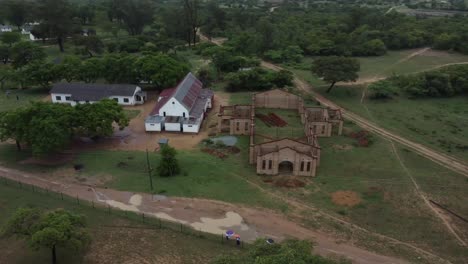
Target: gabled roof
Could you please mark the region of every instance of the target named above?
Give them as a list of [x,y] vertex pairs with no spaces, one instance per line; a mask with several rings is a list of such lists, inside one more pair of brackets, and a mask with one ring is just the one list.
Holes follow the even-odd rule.
[[188,73],[182,81],[177,85],[175,92],[172,97],[173,97],[178,101],[189,111],[192,109],[198,96],[199,95],[203,85],[192,73]]
[[159,101],[158,101],[150,114],[151,115],[157,115],[159,114],[159,110],[167,103],[174,93],[175,92],[175,88],[169,88],[171,89],[166,89],[161,92],[159,96]]
[[278,152],[285,149],[289,149],[295,152],[303,154],[314,159],[316,159],[318,158],[311,153],[302,151],[301,151],[293,147],[287,146],[268,151],[264,151],[259,153],[259,156],[263,156],[267,155],[271,153]]
[[71,94],[72,100],[77,101],[98,101],[107,98],[111,96],[133,96],[135,93],[135,91],[138,86],[130,84],[97,84],[75,83],[58,83],[53,86],[50,92],[52,94],[56,93],[61,94]]

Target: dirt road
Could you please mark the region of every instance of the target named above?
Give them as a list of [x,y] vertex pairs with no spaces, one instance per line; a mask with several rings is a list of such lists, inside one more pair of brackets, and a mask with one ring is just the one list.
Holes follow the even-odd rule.
[[[405,138],[388,131],[369,121],[341,107],[314,91],[311,86],[304,81],[294,76],[294,85],[300,89],[313,95],[318,102],[325,106],[336,108],[341,110],[345,118],[354,122],[361,127],[385,138],[390,139],[403,145],[411,149],[420,155],[425,157],[453,171],[468,177],[468,165],[464,162],[456,158],[450,156],[444,153],[438,152],[430,148],[406,139]],[[277,71],[281,70],[282,68],[276,65],[263,61],[262,61],[261,65],[266,68]]]
[[387,264],[407,263],[406,261],[392,257],[376,254],[347,243],[338,242],[328,235],[305,228],[282,215],[265,209],[245,207],[217,201],[202,199],[178,198],[171,197],[155,199],[151,194],[119,191],[91,186],[53,181],[48,181],[35,175],[0,167],[0,177],[6,178],[47,189],[51,191],[58,192],[102,205],[139,213],[187,225],[199,230],[216,234],[231,228],[235,228],[245,240],[253,240],[259,237],[269,237],[280,240],[290,237],[313,240],[316,244],[313,251],[321,255],[333,255],[344,256],[350,259],[355,263],[370,264],[378,263]]

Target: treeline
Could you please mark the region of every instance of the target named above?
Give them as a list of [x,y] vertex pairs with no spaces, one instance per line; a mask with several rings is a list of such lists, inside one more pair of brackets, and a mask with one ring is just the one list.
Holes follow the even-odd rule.
[[189,65],[184,61],[176,57],[165,54],[148,52],[138,56],[125,53],[108,53],[101,57],[94,57],[85,59],[72,55],[65,56],[61,62],[53,63],[46,60],[46,55],[43,49],[35,44],[30,42],[20,42],[12,46],[11,51],[11,67],[0,67],[0,81],[2,90],[4,85],[8,81],[18,83],[21,88],[29,86],[40,86],[47,89],[51,83],[64,80],[68,82],[77,81],[92,83],[98,80],[104,80],[109,83],[146,83],[156,88],[161,89],[173,86],[189,71]]
[[112,135],[114,130],[113,123],[116,123],[122,129],[127,126],[129,121],[122,109],[114,100],[107,99],[93,104],[80,104],[73,107],[68,104],[58,104],[39,102],[33,102],[30,106],[4,112],[0,112],[0,142],[11,139],[16,141],[18,150],[21,150],[21,144],[25,144],[30,147],[34,155],[40,155],[62,150],[68,146],[75,136],[83,136],[95,138]]
[[[247,54],[254,54],[278,61],[294,61],[302,54],[314,56],[326,56],[330,55],[347,56],[376,56],[385,54],[389,50],[416,48],[426,46],[432,46],[437,49],[452,50],[468,54],[468,17],[432,18],[420,18],[409,16],[392,11],[370,8],[352,7],[331,9],[327,8],[295,8],[284,5],[272,12],[264,9],[225,9],[224,23],[226,30],[220,28],[215,31],[201,27],[203,32],[216,36],[218,32],[222,31],[221,35],[229,38],[227,44],[237,51]],[[287,56],[291,51],[295,51],[292,56]]]
[[283,70],[276,72],[264,69],[260,67],[260,61],[258,58],[245,56],[229,47],[219,46],[207,43],[202,43],[195,47],[196,53],[210,59],[215,72],[212,72],[209,67],[202,68],[197,74],[204,83],[207,84],[214,80],[222,80],[227,81],[226,90],[230,92],[245,91],[251,91],[266,90],[275,87],[281,88],[287,86],[292,85],[293,75],[290,71]]
[[410,75],[394,76],[388,79],[374,83],[368,86],[371,98],[378,99],[388,99],[401,94],[406,95],[411,98],[432,97],[448,97],[457,95],[468,94],[468,65],[453,65],[441,69],[417,74]]

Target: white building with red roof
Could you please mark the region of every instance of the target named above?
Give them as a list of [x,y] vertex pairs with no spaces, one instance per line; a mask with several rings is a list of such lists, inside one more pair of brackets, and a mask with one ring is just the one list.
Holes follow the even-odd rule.
[[145,123],[146,131],[173,131],[191,133],[198,133],[201,127],[206,111],[212,107],[213,91],[207,89],[203,89],[203,85],[192,73],[188,73],[182,81],[174,88],[163,90],[159,96],[158,101],[150,115],[146,118]]

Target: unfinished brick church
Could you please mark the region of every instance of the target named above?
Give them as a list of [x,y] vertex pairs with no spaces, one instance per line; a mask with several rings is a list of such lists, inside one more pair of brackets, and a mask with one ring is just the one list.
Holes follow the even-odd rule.
[[[251,105],[241,105],[221,106],[218,115],[218,133],[228,133],[231,135],[250,135],[249,158],[249,163],[255,166],[257,174],[266,175],[277,175],[285,172],[297,176],[316,176],[318,166],[320,165],[320,158],[321,148],[318,142],[318,137],[329,137],[334,134],[341,135],[343,127],[343,118],[340,110],[320,107],[306,107],[302,98],[298,96],[279,89],[267,91],[253,94]],[[255,108],[288,109],[297,110],[303,126],[305,137],[301,138],[287,138],[273,139],[256,134],[255,127]],[[255,141],[260,137],[264,139],[260,142]]]

